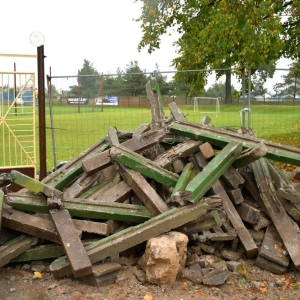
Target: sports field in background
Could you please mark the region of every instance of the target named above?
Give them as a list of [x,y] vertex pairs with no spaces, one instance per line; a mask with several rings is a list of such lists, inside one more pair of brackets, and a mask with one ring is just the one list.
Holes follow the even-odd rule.
[[[97,108],[93,111],[91,106],[82,106],[79,111],[77,106],[64,105],[62,106],[53,106],[52,111],[52,125],[50,117],[50,109],[46,108],[47,158],[47,169],[51,171],[54,165],[53,154],[53,148],[56,152],[56,163],[71,160],[108,134],[108,128],[113,127],[121,131],[134,131],[140,124],[147,123],[151,123],[151,110],[147,108],[117,107],[108,106],[103,109]],[[268,140],[284,144],[300,147],[299,133],[300,121],[300,106],[269,105],[256,105],[251,107],[251,117],[250,115],[251,127],[257,137]],[[224,127],[237,130],[241,127],[241,114],[240,116],[241,105],[222,105],[218,111],[215,105],[199,106],[196,112],[193,105],[183,105],[179,107],[189,122],[199,123],[202,118],[207,115],[211,118],[211,124],[217,127]],[[170,116],[170,112],[168,107],[164,107],[165,117]],[[248,128],[248,114],[246,111],[245,118],[245,127]]]

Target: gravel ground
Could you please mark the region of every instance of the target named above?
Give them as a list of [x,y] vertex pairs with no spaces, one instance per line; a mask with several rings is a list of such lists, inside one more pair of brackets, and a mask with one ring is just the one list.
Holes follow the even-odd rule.
[[[173,283],[160,286],[140,282],[134,274],[137,269],[137,265],[132,265],[122,266],[115,283],[102,287],[94,287],[82,282],[78,280],[74,280],[68,277],[59,279],[54,279],[49,271],[47,263],[43,262],[34,265],[10,265],[0,269],[0,300],[42,300],[46,299],[73,300],[88,300],[92,299],[111,300],[135,299],[154,300],[193,300],[191,299],[231,300],[236,299],[241,300],[245,299],[256,300],[262,299],[267,300],[300,300],[300,272],[294,269],[289,269],[289,271],[283,275],[274,274],[261,269],[254,265],[254,260],[243,261],[244,269],[244,273],[233,272],[223,285],[210,287],[202,284],[196,284],[188,280],[178,279]],[[37,269],[41,271],[42,278],[34,278],[36,274],[33,271]]]

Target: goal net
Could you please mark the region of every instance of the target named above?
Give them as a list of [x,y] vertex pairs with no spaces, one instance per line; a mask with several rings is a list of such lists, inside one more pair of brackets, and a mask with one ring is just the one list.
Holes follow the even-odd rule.
[[206,114],[209,113],[216,113],[216,116],[217,118],[220,112],[220,107],[219,98],[217,97],[194,97],[194,112],[198,111],[198,106],[200,102],[201,104],[201,100],[208,100],[215,101],[215,111],[207,111],[201,112]]

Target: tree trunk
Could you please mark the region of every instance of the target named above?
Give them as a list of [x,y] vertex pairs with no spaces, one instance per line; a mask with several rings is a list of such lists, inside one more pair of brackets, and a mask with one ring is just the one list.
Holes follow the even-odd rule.
[[226,87],[225,104],[232,104],[231,86],[231,73],[229,70],[226,74],[226,84],[225,82]]

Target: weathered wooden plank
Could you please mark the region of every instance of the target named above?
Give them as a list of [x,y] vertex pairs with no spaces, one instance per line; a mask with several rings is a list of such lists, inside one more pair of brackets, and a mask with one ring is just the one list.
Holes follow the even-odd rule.
[[[43,245],[39,245],[31,248],[25,251],[10,261],[13,262],[20,262],[31,261],[48,259],[53,258],[57,258],[64,255],[65,254],[64,250],[62,246],[57,244],[47,244]],[[82,241],[83,245],[86,246],[90,245],[92,243],[96,241],[94,240],[87,241],[89,240],[85,241]]]
[[176,102],[172,102],[168,104],[172,117],[177,121],[182,122],[186,121],[186,118],[180,109],[177,107]]
[[[164,213],[154,217],[140,225],[132,226],[103,239],[91,245],[86,247],[86,250],[92,263],[95,263],[113,255],[121,252],[161,234],[186,223],[205,214],[210,207],[209,200],[204,200],[198,203],[189,205],[179,208],[175,208]],[[50,268],[52,275],[56,278],[63,277],[71,273],[70,265],[64,256],[51,263]]]
[[209,162],[205,168],[190,181],[185,190],[186,191],[191,192],[190,201],[194,203],[200,200],[201,198],[209,189],[220,177],[228,168],[236,158],[242,151],[242,144],[234,142],[231,142],[223,148],[218,155]]
[[9,263],[12,259],[16,257],[23,252],[28,249],[33,245],[37,243],[38,239],[35,237],[30,236],[22,234],[20,236],[5,244],[0,247],[0,268],[4,266]]
[[[262,139],[252,136],[248,136],[244,135],[231,131],[220,128],[209,126],[205,126],[189,122],[177,122],[169,125],[170,132],[196,140],[202,140],[200,141],[210,142],[211,144],[223,147],[229,143],[229,142],[234,141],[242,143],[244,149],[251,148],[260,143]],[[300,164],[300,149],[295,147],[280,144],[269,141],[264,141],[265,145],[268,150],[265,156],[267,158],[277,161],[288,163],[299,166]]]
[[40,217],[19,211],[10,207],[6,206],[3,210],[3,216],[2,218],[3,226],[21,232],[37,237],[60,244],[61,241],[55,228],[54,223],[50,220],[44,219]]
[[36,180],[30,177],[15,170],[12,170],[10,175],[12,180],[19,185],[25,188],[34,193],[42,193],[46,195],[48,197],[52,197],[61,198],[62,196],[62,192],[54,188]]
[[82,165],[82,161],[94,155],[102,152],[109,148],[110,146],[108,139],[106,137],[101,140],[89,148],[82,152],[76,157],[57,170],[53,172],[42,180],[43,183],[53,187],[54,188],[60,190],[69,184],[79,176],[83,171]]
[[229,197],[235,206],[236,205],[237,205],[243,202],[244,200],[241,190],[242,189],[236,188],[238,189],[228,190],[227,189],[227,193]]
[[[262,204],[273,222],[294,264],[297,269],[300,270],[300,254],[299,250],[300,246],[300,238],[299,234],[294,225],[292,220],[287,214],[281,203],[278,199],[272,182],[270,179],[270,175],[267,163],[265,159],[261,158],[260,160],[256,161],[252,164],[256,182],[260,193]],[[290,230],[285,230],[288,228]]]
[[142,123],[144,124],[140,124],[136,130],[134,131],[132,136],[133,138],[137,137],[146,132],[151,130],[151,127],[149,123]]
[[69,212],[65,209],[55,210],[51,209],[50,214],[61,239],[62,245],[70,263],[72,269],[72,273],[76,278],[88,275],[93,273],[91,262],[81,241],[79,238]]
[[243,151],[233,164],[234,167],[236,168],[240,168],[248,165],[258,159],[265,156],[267,154],[268,150],[268,149],[265,144],[264,141],[260,141],[258,144],[254,145],[254,147],[253,148],[249,148]]
[[190,139],[173,147],[169,150],[158,156],[154,161],[154,162],[162,167],[166,168],[171,165],[172,162],[179,157],[187,157],[196,152],[199,151],[199,146],[203,143],[200,141],[195,141]]
[[110,229],[108,225],[104,223],[99,222],[95,222],[87,220],[83,220],[73,219],[73,223],[76,229],[81,231],[86,232],[92,233],[104,236],[108,236],[110,233]]
[[63,199],[73,198],[77,198],[78,197],[90,189],[101,176],[100,172],[96,173],[90,174],[83,173],[81,177],[78,179],[69,187],[64,190],[63,195],[62,194]]
[[252,206],[248,201],[245,201],[243,202],[237,206],[237,211],[241,218],[243,220],[251,224],[255,224],[257,223],[260,212],[260,210]]
[[[64,199],[64,206],[69,212],[71,216],[83,218],[111,220],[132,222],[135,223],[140,223],[150,219],[152,215],[147,208],[143,206],[118,203],[109,203],[105,202],[97,203],[87,199],[83,203],[83,199]],[[24,195],[17,193],[11,193],[9,199],[9,204],[19,210],[30,212],[34,212],[49,213],[49,208],[45,200],[41,196],[35,195]]]
[[288,267],[290,261],[289,257],[284,255],[284,252],[286,252],[286,250],[278,233],[274,225],[269,225],[265,233],[264,237],[259,253],[260,256],[282,266],[287,267]]
[[[161,129],[162,130],[152,130],[121,143],[121,145],[133,151],[141,151],[150,147],[158,143],[165,135],[165,131]],[[89,158],[84,159],[82,162],[82,166],[85,172],[89,174],[89,173],[93,173],[105,168],[112,164],[109,154],[108,150],[103,152],[95,155]]]
[[216,195],[217,195],[222,198],[223,207],[230,221],[237,233],[239,238],[248,258],[252,258],[257,256],[258,252],[258,249],[253,239],[244,224],[236,210],[234,206],[230,200],[225,190],[219,180],[212,187],[212,189]]
[[112,203],[116,202],[118,203],[122,203],[127,199],[131,197],[132,191],[131,187],[123,180],[112,187],[105,192],[101,195],[95,198],[94,199],[95,202],[101,202]]
[[168,206],[166,204],[141,174],[122,165],[123,164],[118,164],[118,168],[122,176],[127,183],[143,203],[149,210],[154,216],[165,212],[169,210]]
[[233,166],[229,166],[229,168],[221,175],[221,179],[228,188],[234,189],[241,188],[245,181],[241,175]]
[[128,149],[120,145],[114,145],[110,150],[110,155],[114,161],[121,163],[134,170],[139,172],[143,175],[147,177],[151,178],[169,187],[175,186],[177,181],[179,177],[178,174],[169,171],[161,167],[152,161],[143,157],[143,156]]
[[159,95],[159,88],[157,84],[155,88],[156,89],[152,89],[150,81],[149,80],[146,84],[146,89],[147,97],[149,101],[151,106],[152,122],[152,128],[155,129],[164,128],[164,115],[162,103],[160,102]]
[[267,259],[262,257],[263,256],[258,255],[256,260],[255,264],[262,269],[268,270],[269,271],[275,274],[283,274],[287,272],[287,267],[284,267],[271,261]]
[[184,191],[189,182],[195,177],[196,173],[196,171],[194,166],[192,163],[188,163],[185,167],[180,176],[172,192],[171,197],[175,195],[176,192],[180,191]]
[[[211,188],[214,194],[220,197],[222,200],[223,207],[226,213],[228,218],[236,231],[243,247],[246,253],[247,257],[252,258],[256,256],[258,252],[258,249],[253,239],[244,224],[227,194],[226,191],[219,180],[213,184]],[[201,164],[201,167],[206,167],[205,164],[209,165],[208,164],[212,162],[207,163],[203,156],[201,152],[199,152],[199,157],[198,159]]]
[[[114,184],[111,182],[104,181],[97,184],[96,184],[89,189],[78,197],[78,198],[82,199],[97,199],[97,198],[102,196],[105,192],[112,188]],[[84,200],[83,201],[84,204]]]

